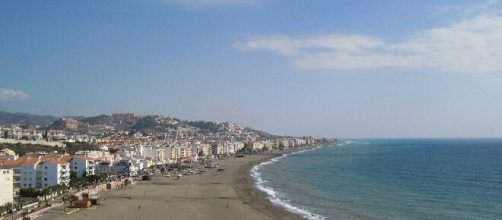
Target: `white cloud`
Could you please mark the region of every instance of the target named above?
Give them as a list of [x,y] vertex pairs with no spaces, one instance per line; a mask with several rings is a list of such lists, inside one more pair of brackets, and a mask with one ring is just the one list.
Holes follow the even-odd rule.
[[344,35],[334,34],[332,35],[327,35],[313,36],[300,39],[296,39],[286,36],[259,37],[245,42],[238,42],[234,44],[235,47],[244,51],[248,51],[252,50],[261,49],[269,50],[277,52],[283,55],[297,55],[306,50],[336,50],[350,52],[356,52],[362,49],[367,49],[376,47],[382,45],[383,42],[377,39],[360,35]]
[[4,88],[0,88],[0,101],[20,101],[30,99],[30,96],[24,92],[19,90],[10,89]]
[[167,3],[175,5],[179,5],[184,7],[193,8],[206,7],[211,6],[232,5],[237,5],[253,3],[256,0],[165,0]]
[[362,70],[386,68],[429,69],[449,72],[472,73],[492,73],[502,71],[502,16],[492,13],[487,13],[483,7],[482,13],[445,27],[429,29],[422,32],[407,40],[399,42],[386,42],[378,37],[353,34],[333,34],[302,37],[280,36],[266,36],[235,43],[235,47],[243,51],[266,50],[291,57],[295,67],[308,70],[326,69],[331,70]]

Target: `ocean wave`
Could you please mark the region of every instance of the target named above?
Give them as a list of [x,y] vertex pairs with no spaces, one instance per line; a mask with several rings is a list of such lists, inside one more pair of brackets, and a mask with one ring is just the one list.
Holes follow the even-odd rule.
[[288,157],[288,155],[296,154],[312,150],[319,148],[319,147],[314,148],[295,152],[289,154],[285,154],[279,157],[273,158],[270,160],[259,164],[254,166],[251,170],[251,176],[254,178],[256,187],[267,194],[267,198],[273,203],[280,206],[293,213],[301,216],[307,219],[313,220],[317,220],[326,219],[326,217],[316,214],[304,209],[295,206],[289,203],[285,200],[278,197],[278,192],[273,189],[272,187],[268,187],[264,185],[267,181],[262,178],[260,170],[265,166],[275,163],[280,160],[284,158]]

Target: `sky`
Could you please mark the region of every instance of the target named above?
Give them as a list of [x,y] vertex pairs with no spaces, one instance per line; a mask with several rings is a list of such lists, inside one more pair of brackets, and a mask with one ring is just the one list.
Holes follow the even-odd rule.
[[364,138],[413,137],[502,137],[502,1],[434,0],[415,1],[373,0],[186,0],[28,1],[20,0],[0,2],[0,110],[62,116],[75,115],[89,116],[119,112],[133,112],[139,114],[163,114],[189,120],[232,121],[280,135],[310,135],[318,137]]

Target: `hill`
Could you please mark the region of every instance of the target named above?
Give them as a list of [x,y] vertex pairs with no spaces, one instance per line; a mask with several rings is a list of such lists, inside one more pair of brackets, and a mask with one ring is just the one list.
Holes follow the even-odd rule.
[[5,125],[15,124],[27,127],[31,127],[37,125],[46,126],[51,124],[58,120],[59,118],[54,116],[46,115],[37,115],[26,113],[12,113],[4,111],[0,111],[0,124]]

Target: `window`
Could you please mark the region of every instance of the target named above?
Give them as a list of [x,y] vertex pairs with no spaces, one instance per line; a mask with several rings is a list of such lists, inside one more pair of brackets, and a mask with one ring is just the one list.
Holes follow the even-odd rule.
[[47,178],[44,178],[44,181],[47,181]]
[[77,168],[79,167],[74,167],[75,170],[79,169]]

